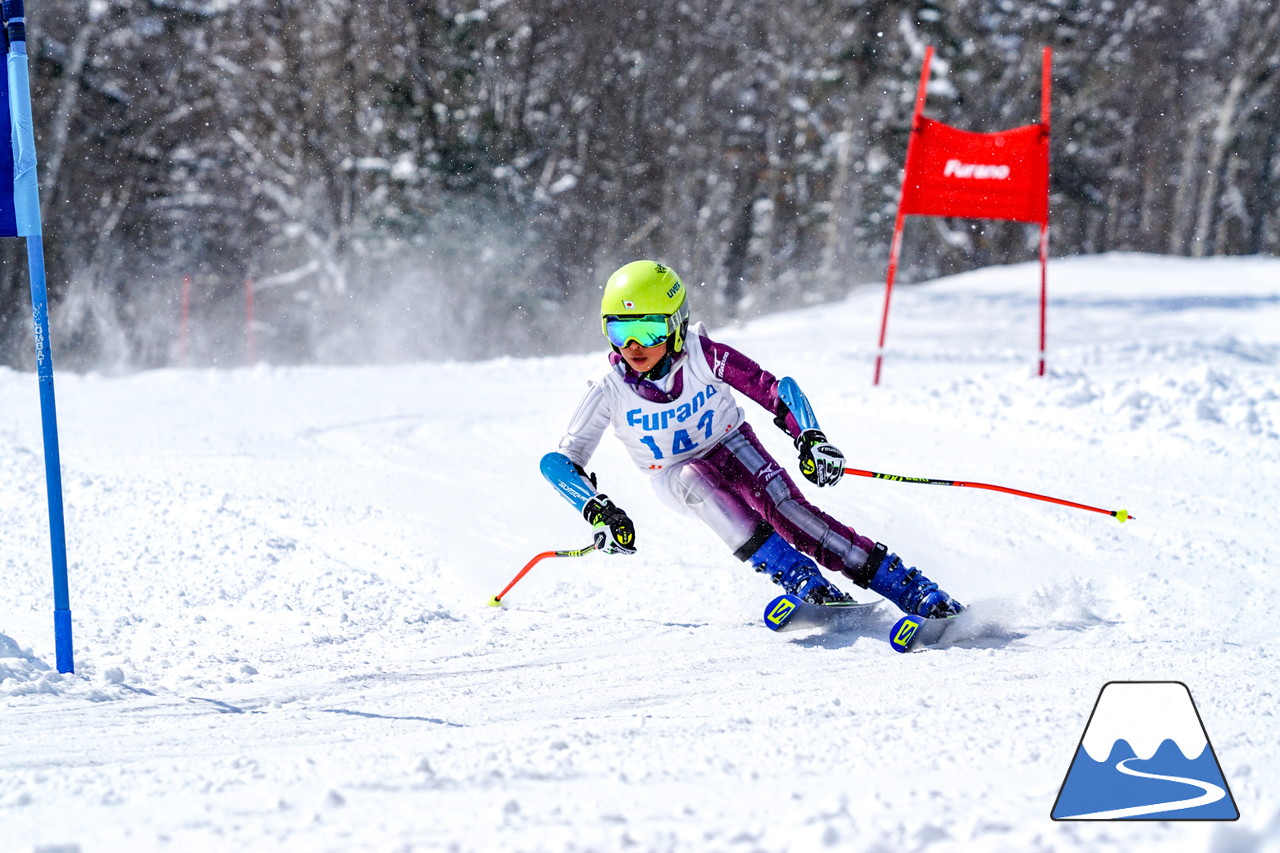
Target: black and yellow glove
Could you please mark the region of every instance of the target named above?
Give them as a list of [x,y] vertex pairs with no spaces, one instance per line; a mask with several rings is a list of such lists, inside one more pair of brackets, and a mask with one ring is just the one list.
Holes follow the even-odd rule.
[[632,554],[636,553],[634,525],[625,512],[615,505],[604,494],[598,494],[589,500],[583,508],[583,518],[593,526],[593,538],[597,549],[609,554]]
[[818,429],[809,429],[803,431],[795,440],[795,445],[799,452],[800,471],[805,478],[819,487],[836,484],[844,474],[845,458],[839,450],[827,442],[825,435]]

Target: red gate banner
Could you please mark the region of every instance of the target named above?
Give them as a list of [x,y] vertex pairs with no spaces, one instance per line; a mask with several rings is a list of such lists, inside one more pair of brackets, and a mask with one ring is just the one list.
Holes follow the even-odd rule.
[[1039,374],[1045,373],[1050,141],[1050,86],[1051,48],[1043,49],[1041,122],[994,133],[976,133],[955,128],[923,116],[933,48],[926,48],[904,167],[900,200],[891,247],[883,312],[873,382],[879,384],[884,352],[891,293],[900,255],[904,220],[907,215],[946,216],[1039,223],[1041,277]]
[[909,215],[947,216],[1043,223],[1048,219],[1049,137],[1047,126],[1035,124],[995,133],[975,133],[961,130],[922,116],[916,129],[906,164],[901,204],[902,213]]

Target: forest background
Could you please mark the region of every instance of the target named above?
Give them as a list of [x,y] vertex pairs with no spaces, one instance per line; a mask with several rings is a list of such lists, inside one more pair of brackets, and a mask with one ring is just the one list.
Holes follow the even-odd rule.
[[[937,50],[926,112],[969,131],[995,131],[1039,120],[1041,46],[1053,47],[1051,254],[1143,251],[1188,256],[1280,253],[1280,9],[1275,0],[643,0],[27,0],[33,93],[56,352],[59,367],[116,371],[171,364],[348,363],[547,354],[599,345],[596,299],[609,270],[638,256],[665,259],[692,285],[696,317],[722,323],[795,305],[836,299],[883,280],[916,86],[926,44]],[[906,230],[902,282],[1036,256],[1034,225],[912,218]],[[0,365],[31,367],[32,337],[23,245],[0,241]],[[246,279],[253,282],[253,350],[246,352]],[[180,329],[183,278],[190,282],[189,334]]]

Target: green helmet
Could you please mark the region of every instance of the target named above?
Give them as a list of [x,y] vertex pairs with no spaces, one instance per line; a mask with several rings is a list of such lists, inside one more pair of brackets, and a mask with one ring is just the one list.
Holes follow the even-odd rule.
[[672,269],[652,260],[639,260],[624,265],[610,276],[604,288],[601,306],[602,329],[616,350],[625,346],[629,340],[637,340],[642,346],[654,346],[662,340],[670,340],[673,355],[682,352],[688,324],[687,293],[682,281]]

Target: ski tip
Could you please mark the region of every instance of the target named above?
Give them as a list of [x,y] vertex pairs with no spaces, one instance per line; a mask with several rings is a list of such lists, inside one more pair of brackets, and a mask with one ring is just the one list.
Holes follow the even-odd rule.
[[488,605],[492,607],[501,607],[503,603],[499,597],[495,595],[488,601]]
[[899,619],[892,629],[890,637],[890,642],[893,649],[900,653],[906,653],[911,651],[913,647],[913,641],[923,622],[923,617],[908,615]]
[[778,631],[788,622],[798,606],[799,599],[789,594],[784,594],[776,597],[765,607],[764,619],[766,626],[774,631]]

